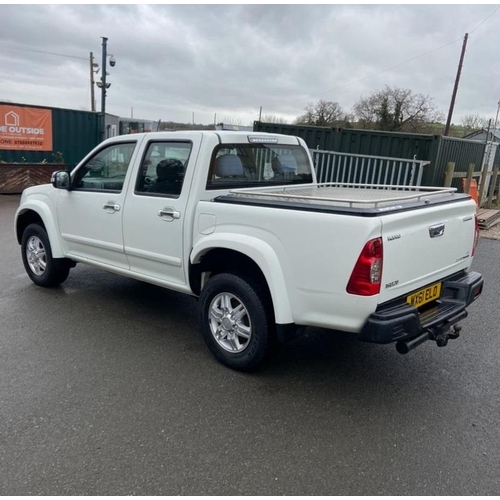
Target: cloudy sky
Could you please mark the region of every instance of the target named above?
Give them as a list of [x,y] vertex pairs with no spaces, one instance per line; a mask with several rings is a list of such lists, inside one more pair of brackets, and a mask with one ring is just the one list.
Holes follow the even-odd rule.
[[[108,69],[111,85],[106,102],[108,112],[127,117],[133,108],[134,117],[166,121],[191,122],[193,115],[196,123],[213,123],[215,113],[217,120],[245,125],[258,118],[261,105],[263,115],[279,116],[291,121],[303,112],[307,104],[322,99],[336,101],[348,113],[359,98],[387,85],[410,89],[432,97],[439,110],[447,113],[457,69],[464,33],[470,33],[453,121],[458,124],[462,115],[474,113],[494,118],[500,96],[500,12],[497,5],[258,5],[0,5],[0,101],[90,110],[89,53],[93,51],[97,62],[101,63],[101,36],[108,37],[108,52],[116,58],[116,67]],[[100,110],[100,91],[96,90],[97,109]]]

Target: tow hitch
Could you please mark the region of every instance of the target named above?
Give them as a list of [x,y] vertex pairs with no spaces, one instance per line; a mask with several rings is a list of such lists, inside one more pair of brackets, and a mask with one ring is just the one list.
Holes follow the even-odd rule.
[[436,336],[435,340],[437,345],[440,347],[443,347],[447,345],[449,339],[457,339],[459,336],[462,329],[462,327],[458,324],[453,326],[453,332],[449,331],[446,333],[443,332]]
[[443,347],[447,345],[449,340],[457,339],[459,337],[462,327],[455,322],[467,317],[467,312],[463,310],[460,314],[446,322],[442,325],[438,327],[430,327],[425,331],[413,339],[407,340],[401,340],[396,343],[396,349],[401,354],[405,354],[419,345],[428,340],[434,340],[439,347]]

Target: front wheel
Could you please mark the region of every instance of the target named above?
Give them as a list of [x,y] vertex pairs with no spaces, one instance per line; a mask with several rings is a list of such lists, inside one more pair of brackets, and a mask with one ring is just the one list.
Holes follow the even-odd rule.
[[64,259],[53,259],[52,253],[48,236],[44,228],[37,224],[31,224],[26,227],[23,233],[21,244],[23,264],[28,275],[35,284],[45,287],[53,287],[59,285],[67,279],[70,267]]
[[273,337],[270,307],[265,299],[267,294],[263,287],[232,274],[222,273],[211,278],[201,292],[199,304],[199,317],[202,335],[207,345],[216,358],[222,363],[231,368],[242,371],[249,371],[257,367],[263,361],[273,345]]

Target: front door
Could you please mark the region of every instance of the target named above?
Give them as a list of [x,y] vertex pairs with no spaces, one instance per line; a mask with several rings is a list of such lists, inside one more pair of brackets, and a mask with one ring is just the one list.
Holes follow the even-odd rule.
[[135,182],[134,191],[127,198],[123,214],[124,224],[124,240],[125,250],[130,266],[130,270],[153,279],[182,285],[186,283],[185,269],[183,259],[183,240],[186,221],[186,211],[189,194],[190,183],[201,141],[201,137],[188,141],[152,141],[148,144]]
[[128,264],[124,251],[122,225],[122,216],[125,197],[127,173],[136,145],[136,141],[125,142],[106,146],[97,152],[90,160],[79,166],[72,176],[72,187],[70,191],[60,191],[57,208],[59,226],[68,256],[128,269]]

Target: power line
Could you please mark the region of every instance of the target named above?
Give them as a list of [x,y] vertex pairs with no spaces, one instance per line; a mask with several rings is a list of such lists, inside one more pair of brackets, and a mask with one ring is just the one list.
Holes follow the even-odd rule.
[[473,33],[475,31],[491,17],[500,9],[500,6],[499,6],[489,15],[481,22],[472,30],[469,31],[469,33]]
[[25,48],[11,45],[2,43],[0,43],[0,46],[7,47],[14,50],[19,50],[23,51],[36,53],[45,54],[56,56],[73,58],[87,61],[88,59],[89,58],[79,56],[64,54],[45,51]]
[[[430,54],[438,51],[448,46],[456,43],[462,40],[461,38],[453,41],[445,44],[437,48],[409,59],[386,68],[378,72],[374,73],[362,78],[341,86],[335,87],[332,89],[328,89],[329,92],[333,92],[362,82],[396,68],[406,64],[420,58]],[[294,102],[298,102],[305,101],[311,98],[307,97]],[[322,94],[327,91],[326,91],[318,93]]]
[[461,38],[458,39],[443,45],[437,48],[427,52],[419,55],[407,60],[384,69],[379,72],[369,75],[368,76],[345,85],[341,87],[336,88],[344,88],[350,86],[381,74],[406,64],[420,58],[430,54],[438,51],[448,46],[456,43],[462,40]]
[[[462,38],[460,38],[445,44],[437,48],[404,61],[384,69],[376,73],[374,73],[365,77],[341,86],[335,87],[332,89],[328,89],[329,93],[335,91],[357,84],[374,77],[396,68],[406,64],[420,58],[438,51],[446,47],[462,41]],[[477,25],[474,29],[469,31],[469,33],[473,33],[475,31],[497,12],[500,8],[499,6]],[[293,102],[300,102],[311,99],[309,97],[305,98]],[[323,91],[317,94],[323,94],[327,91]]]

